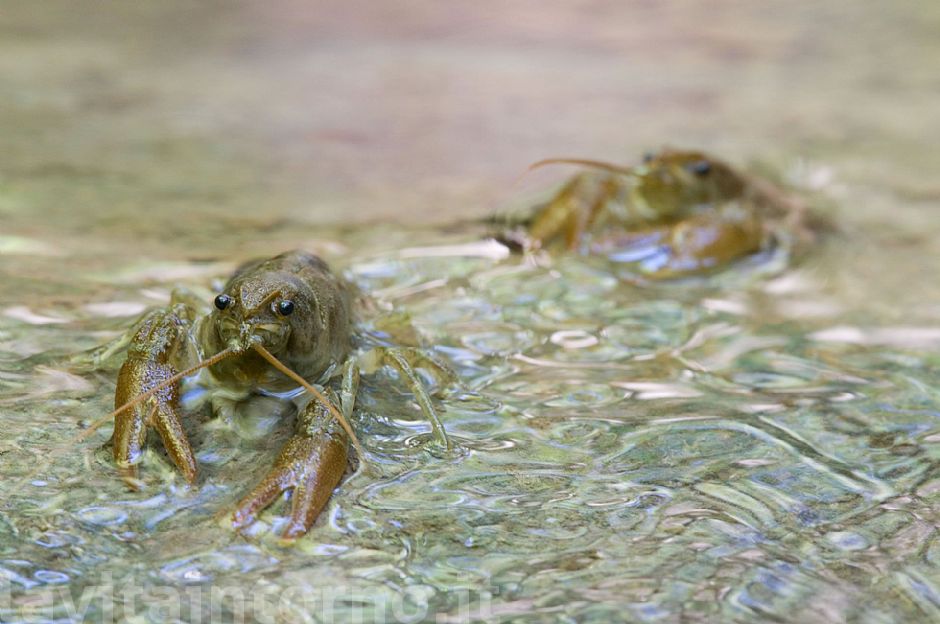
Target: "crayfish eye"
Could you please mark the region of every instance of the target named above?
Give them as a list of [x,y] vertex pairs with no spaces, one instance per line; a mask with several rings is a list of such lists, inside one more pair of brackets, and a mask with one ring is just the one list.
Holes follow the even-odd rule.
[[214,303],[215,307],[220,311],[224,310],[232,304],[233,300],[229,295],[221,294],[215,298]]
[[709,174],[712,168],[711,163],[707,160],[699,160],[691,163],[686,167],[695,175],[703,177]]
[[281,300],[277,305],[277,311],[283,316],[288,316],[292,314],[295,308],[295,304],[289,300]]

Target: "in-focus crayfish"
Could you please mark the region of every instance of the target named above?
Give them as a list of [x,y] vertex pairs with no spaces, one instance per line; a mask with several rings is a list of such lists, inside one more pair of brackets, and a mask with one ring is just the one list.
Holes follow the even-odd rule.
[[802,202],[786,194],[766,180],[739,171],[724,162],[701,152],[667,150],[647,155],[642,164],[630,168],[597,161],[577,159],[547,159],[534,164],[531,169],[555,163],[580,165],[590,169],[571,178],[550,200],[535,211],[520,227],[499,236],[511,246],[530,250],[557,247],[608,255],[619,260],[634,263],[646,277],[666,278],[711,272],[741,258],[767,250],[776,245],[806,239],[810,234],[805,225],[806,209]]
[[291,515],[283,536],[292,539],[306,534],[346,470],[349,442],[357,448],[360,463],[366,460],[351,425],[360,372],[370,373],[385,365],[395,368],[412,391],[440,443],[450,444],[430,398],[414,368],[426,369],[440,384],[453,381],[449,369],[418,349],[377,346],[367,349],[357,348],[354,324],[354,288],[314,255],[296,251],[241,266],[214,300],[214,310],[200,318],[196,304],[177,294],[169,306],[147,314],[119,343],[128,345],[127,355],[119,374],[115,398],[113,456],[126,481],[133,486],[140,483],[137,476],[147,429],[152,426],[160,435],[169,456],[187,482],[196,481],[198,466],[184,430],[185,415],[180,402],[180,382],[197,383],[208,389],[216,416],[261,394],[294,401],[304,388],[314,397],[299,407],[295,434],[285,443],[271,471],[236,507],[232,522],[237,529],[251,524],[259,512],[287,490],[292,490]]

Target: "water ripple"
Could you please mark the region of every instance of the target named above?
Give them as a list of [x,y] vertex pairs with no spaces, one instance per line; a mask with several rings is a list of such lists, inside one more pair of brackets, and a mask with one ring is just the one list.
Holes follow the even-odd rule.
[[[940,471],[934,448],[940,439],[940,369],[929,330],[850,320],[834,326],[829,302],[804,318],[805,304],[773,309],[774,298],[794,296],[811,303],[822,286],[805,274],[781,276],[753,289],[744,277],[666,285],[621,282],[610,265],[570,257],[553,263],[489,257],[476,247],[450,246],[373,256],[352,263],[349,272],[364,289],[378,292],[391,316],[364,322],[365,333],[378,342],[396,342],[404,317],[416,328],[405,338],[426,343],[459,374],[463,384],[433,398],[458,449],[440,450],[410,395],[389,375],[364,377],[356,417],[371,462],[344,480],[309,537],[289,547],[276,538],[286,519],[288,497],[281,497],[244,536],[236,536],[226,524],[233,505],[264,473],[290,429],[292,414],[261,407],[233,427],[195,414],[190,428],[201,471],[196,486],[183,485],[158,445],[150,445],[143,467],[144,492],[127,492],[114,474],[106,444],[107,427],[78,451],[66,453],[4,503],[0,578],[25,593],[115,569],[131,580],[183,588],[211,583],[313,591],[343,587],[357,594],[334,608],[347,615],[355,599],[402,598],[442,614],[441,621],[460,621],[457,590],[490,595],[495,619],[690,621],[839,621],[859,616],[864,604],[874,620],[928,620],[934,614],[940,556],[936,511]],[[98,373],[63,366],[54,354],[66,343],[89,347],[119,327],[110,316],[131,311],[151,295],[117,292],[118,307],[87,306],[101,297],[88,285],[87,297],[57,323],[35,325],[9,315],[0,319],[0,405],[8,432],[0,447],[9,478],[23,477],[48,450],[74,437],[78,420],[90,421],[109,410],[114,370]],[[305,604],[285,596],[284,612],[301,618]]]

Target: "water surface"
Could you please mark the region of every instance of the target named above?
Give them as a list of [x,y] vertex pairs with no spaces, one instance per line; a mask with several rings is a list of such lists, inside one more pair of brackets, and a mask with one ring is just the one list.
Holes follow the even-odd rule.
[[[507,7],[470,8],[414,3],[407,13],[322,4],[315,13],[295,4],[130,9],[117,2],[106,15],[77,15],[64,3],[20,3],[0,14],[3,82],[0,109],[0,472],[3,476],[0,535],[0,621],[71,620],[83,596],[96,614],[103,596],[142,621],[186,620],[207,622],[213,612],[263,621],[437,620],[442,621],[923,621],[940,618],[940,544],[938,539],[940,400],[935,389],[940,344],[936,165],[936,5],[912,1],[885,15],[852,3],[794,3],[772,15],[750,3],[722,2],[705,12],[679,4],[580,3]],[[233,504],[267,470],[292,423],[262,418],[227,427],[195,414],[192,429],[202,476],[195,488],[182,487],[156,446],[145,462],[146,492],[128,493],[116,478],[104,450],[107,427],[73,449],[69,441],[111,407],[115,370],[81,371],[66,356],[109,340],[180,284],[205,294],[241,260],[297,247],[320,253],[381,302],[385,314],[407,314],[429,348],[458,372],[463,383],[438,400],[458,453],[440,453],[408,392],[389,373],[366,380],[360,396],[359,427],[374,468],[344,481],[308,538],[289,546],[275,539],[285,506],[275,507],[244,537],[224,524]],[[527,163],[549,155],[570,154],[624,160],[662,143],[711,149],[737,162],[762,161],[768,173],[797,185],[840,225],[814,249],[778,272],[735,269],[715,279],[653,285],[626,280],[623,267],[596,258],[558,257],[535,263],[500,256],[470,219],[528,202],[567,172],[545,172],[510,186]]]

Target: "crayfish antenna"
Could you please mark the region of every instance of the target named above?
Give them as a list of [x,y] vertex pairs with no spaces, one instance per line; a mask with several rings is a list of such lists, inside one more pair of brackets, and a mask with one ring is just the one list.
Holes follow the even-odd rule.
[[351,440],[361,461],[365,461],[366,456],[362,446],[349,423],[340,411],[318,390],[301,376],[282,363],[272,354],[260,344],[253,344],[253,348],[276,369],[298,383],[308,391],[329,410],[330,414],[337,420]]
[[571,158],[549,158],[535,162],[528,167],[527,172],[546,166],[560,164],[577,165],[584,166],[620,174],[634,176],[638,175],[634,167],[626,167],[603,161],[589,159]]

